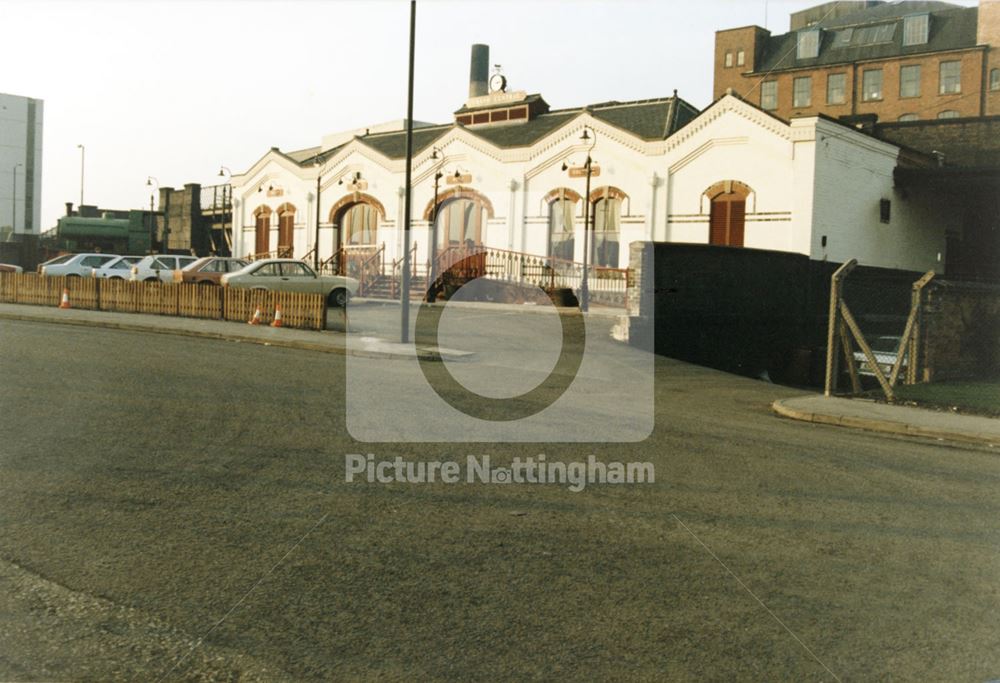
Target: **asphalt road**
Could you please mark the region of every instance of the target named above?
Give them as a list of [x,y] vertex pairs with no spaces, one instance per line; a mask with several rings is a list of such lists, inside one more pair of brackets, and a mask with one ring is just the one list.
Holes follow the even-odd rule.
[[[988,449],[892,437],[780,420],[768,411],[770,401],[796,391],[664,359],[655,360],[655,429],[650,439],[624,444],[359,444],[346,434],[345,357],[245,344],[21,322],[2,322],[0,337],[0,680],[503,680],[512,679],[989,680],[1000,676],[1000,460]],[[590,486],[577,494],[562,486],[346,483],[344,454],[370,452],[380,457],[463,459],[468,453],[489,454],[498,462],[543,452],[551,459],[641,460],[656,464],[655,485]],[[386,360],[383,381],[405,393],[406,369]],[[510,321],[478,319],[477,329],[501,336]]]

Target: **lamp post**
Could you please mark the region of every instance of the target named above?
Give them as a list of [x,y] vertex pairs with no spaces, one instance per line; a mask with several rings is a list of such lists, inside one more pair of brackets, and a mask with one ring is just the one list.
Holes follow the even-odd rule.
[[[150,207],[149,212],[150,222],[150,236],[149,253],[154,253],[153,246],[155,239],[154,205],[155,190],[150,192]],[[151,176],[147,176],[146,187],[152,187],[155,185],[157,191],[159,188],[159,184],[157,179]],[[166,235],[164,235],[164,247],[166,247]]]
[[322,162],[319,156],[314,163],[317,170],[315,218],[313,260],[314,269],[318,274],[319,270],[319,251],[320,229],[320,199],[322,172]]
[[406,128],[406,151],[404,212],[403,269],[401,281],[401,302],[400,341],[405,344],[409,342],[410,286],[410,239],[412,183],[413,131],[414,78],[415,33],[416,0],[411,0],[410,5],[408,84]]
[[233,249],[233,241],[232,237],[226,240],[226,222],[225,217],[227,205],[226,202],[226,185],[229,185],[230,207],[230,223],[234,225],[234,217],[231,209],[232,201],[231,192],[231,178],[232,174],[230,168],[221,165],[217,176],[225,178],[228,177],[230,182],[223,186],[223,199],[221,225],[223,240],[228,242],[229,246],[230,255],[232,255]]
[[[584,166],[586,178],[585,203],[585,222],[583,240],[583,268],[580,291],[580,312],[588,312],[589,306],[588,263],[590,250],[589,241],[589,235],[591,220],[591,210],[590,193],[593,163],[591,153],[596,143],[596,134],[590,129],[592,136],[588,133],[588,128],[584,128],[580,140],[585,143],[589,141],[590,145],[587,149],[587,155]],[[564,163],[562,167],[564,171],[568,169],[568,165]]]
[[85,146],[82,144],[78,144],[77,147],[80,151],[81,154],[80,159],[80,206],[82,206],[84,202],[84,172],[85,150]]
[[[429,279],[427,291],[427,299],[428,303],[433,303],[436,299],[436,291],[434,287],[437,277],[438,240],[439,240],[437,220],[438,210],[439,182],[443,175],[439,165],[434,174],[434,192],[432,208],[431,225],[431,259]],[[441,158],[443,164],[443,155],[439,155],[439,150],[434,146],[430,159],[435,161]]]
[[12,218],[11,227],[12,231],[16,232],[16,171],[18,167],[23,167],[23,163],[16,163],[12,169],[12,183],[13,187],[12,192]]

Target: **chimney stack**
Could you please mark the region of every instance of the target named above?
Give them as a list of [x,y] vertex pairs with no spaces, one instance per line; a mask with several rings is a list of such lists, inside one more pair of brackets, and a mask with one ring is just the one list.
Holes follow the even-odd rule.
[[484,44],[473,44],[471,49],[470,68],[469,91],[469,97],[471,98],[484,96],[488,94],[489,62],[489,46]]
[[72,216],[73,214],[73,202],[65,202],[66,214],[64,215],[68,216]]

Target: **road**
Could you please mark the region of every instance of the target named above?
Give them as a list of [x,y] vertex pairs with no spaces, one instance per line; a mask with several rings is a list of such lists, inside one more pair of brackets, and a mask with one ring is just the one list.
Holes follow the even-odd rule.
[[[885,436],[782,420],[769,413],[769,402],[797,391],[661,358],[655,360],[655,428],[648,440],[618,444],[361,444],[346,433],[345,357],[239,343],[22,322],[2,322],[0,337],[0,680],[498,680],[515,679],[986,680],[1000,677],[1000,460],[988,449]],[[543,452],[552,460],[586,457],[654,462],[656,484],[588,487],[577,494],[562,486],[345,483],[345,453],[455,460],[483,452],[500,462]],[[476,329],[500,336],[510,322],[479,318]],[[403,382],[403,366],[384,361],[384,383]]]

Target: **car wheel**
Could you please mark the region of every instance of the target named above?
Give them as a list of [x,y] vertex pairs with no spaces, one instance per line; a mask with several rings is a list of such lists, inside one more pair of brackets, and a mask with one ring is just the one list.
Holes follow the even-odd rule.
[[158,282],[159,280],[159,278],[153,277],[149,277],[144,280],[144,282]]
[[67,277],[72,278],[77,278],[82,277],[78,274],[74,273],[71,273],[67,275]]
[[215,282],[211,280],[202,280],[197,283],[197,284],[203,286],[216,286]]
[[339,288],[332,291],[328,298],[328,304],[336,307],[345,308],[350,300],[350,295],[347,289]]
[[112,276],[108,279],[115,280],[123,280],[123,278],[118,276]]

